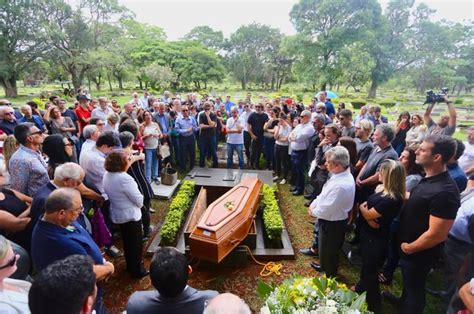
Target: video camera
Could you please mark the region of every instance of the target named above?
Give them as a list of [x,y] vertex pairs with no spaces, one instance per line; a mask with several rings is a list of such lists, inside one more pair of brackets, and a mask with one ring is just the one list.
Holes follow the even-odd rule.
[[443,87],[445,88],[442,88],[440,93],[436,94],[432,91],[434,90],[428,90],[426,93],[426,99],[425,103],[433,103],[444,102],[444,98],[447,94],[448,95],[449,90],[447,87]]

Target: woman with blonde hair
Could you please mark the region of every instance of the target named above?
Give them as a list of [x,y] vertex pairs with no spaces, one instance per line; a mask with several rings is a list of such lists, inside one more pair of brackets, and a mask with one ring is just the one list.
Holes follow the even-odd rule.
[[31,284],[27,281],[8,278],[17,270],[17,263],[20,257],[21,256],[14,252],[11,244],[6,238],[0,235],[0,309],[2,313],[30,313],[28,305],[28,294]]
[[366,290],[367,296],[368,309],[376,313],[380,313],[381,309],[381,299],[378,276],[378,266],[385,255],[385,251],[389,242],[391,222],[399,213],[404,202],[406,189],[405,184],[405,170],[401,163],[391,160],[386,160],[380,165],[379,177],[382,184],[378,186],[374,194],[369,197],[367,201],[360,205],[360,212],[364,219],[362,223],[360,234],[360,246],[362,258],[362,265],[360,279],[355,288],[356,292],[360,293]]
[[407,147],[416,144],[421,144],[421,143],[427,134],[427,128],[424,124],[422,116],[418,114],[413,114],[411,118],[411,128],[407,131],[405,140],[406,144]]
[[9,162],[14,152],[18,149],[19,145],[14,136],[10,135],[5,139],[3,147],[3,155],[5,164],[5,168],[3,169],[2,173],[4,180],[3,186],[8,186],[10,185]]

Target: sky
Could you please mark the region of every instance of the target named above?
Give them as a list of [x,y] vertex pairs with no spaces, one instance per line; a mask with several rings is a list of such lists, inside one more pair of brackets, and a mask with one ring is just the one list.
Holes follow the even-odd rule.
[[[181,38],[195,26],[207,25],[216,30],[221,30],[226,38],[241,26],[256,22],[262,24],[266,24],[279,29],[285,34],[289,35],[296,34],[289,18],[289,13],[293,5],[299,1],[295,0],[209,0],[205,1],[201,0],[118,0],[122,4],[134,12],[138,21],[160,26],[165,32],[169,40],[176,40]],[[443,19],[459,22],[474,19],[474,0],[416,0],[416,4],[423,2],[437,11],[433,17],[435,21]],[[383,8],[389,0],[379,0]]]

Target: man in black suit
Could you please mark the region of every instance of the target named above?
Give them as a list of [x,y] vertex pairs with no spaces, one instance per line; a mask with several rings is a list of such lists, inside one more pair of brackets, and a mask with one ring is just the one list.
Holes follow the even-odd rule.
[[204,309],[204,303],[218,295],[218,292],[213,290],[199,291],[187,285],[188,279],[192,269],[188,264],[185,256],[173,247],[164,247],[158,249],[154,255],[150,267],[150,276],[152,284],[157,291],[141,291],[133,293],[128,301],[127,310],[128,314],[164,313],[185,314],[202,313]]

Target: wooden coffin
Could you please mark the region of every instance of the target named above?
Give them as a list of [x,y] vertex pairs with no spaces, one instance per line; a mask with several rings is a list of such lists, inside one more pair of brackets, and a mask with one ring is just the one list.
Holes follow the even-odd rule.
[[261,180],[251,177],[243,179],[240,183],[209,205],[189,237],[189,244],[192,255],[208,261],[219,263],[236,247],[245,239],[252,225],[260,200],[260,191],[263,184]]

